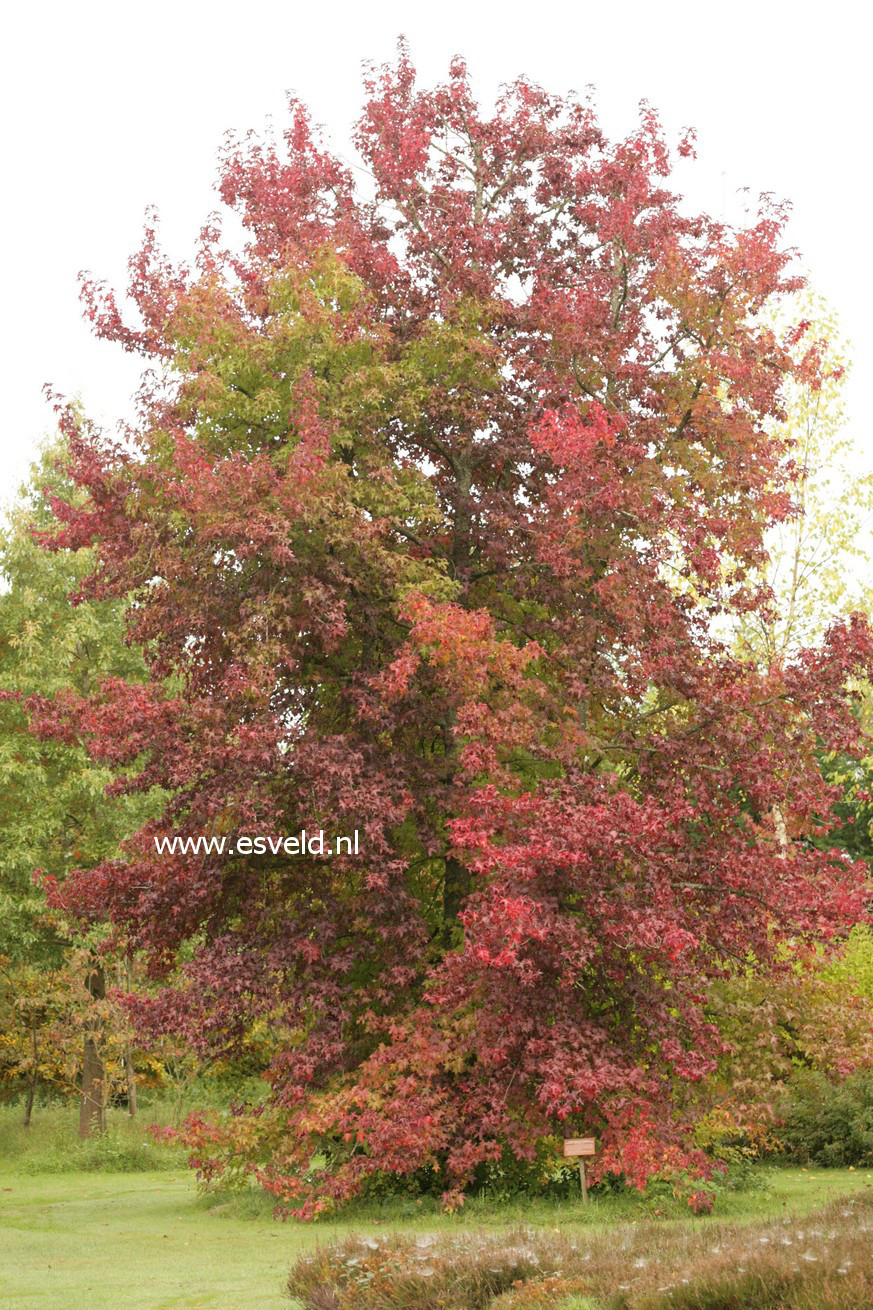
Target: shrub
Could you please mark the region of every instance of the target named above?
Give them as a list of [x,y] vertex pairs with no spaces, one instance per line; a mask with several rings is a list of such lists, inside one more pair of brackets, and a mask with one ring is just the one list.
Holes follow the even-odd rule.
[[873,1072],[865,1071],[850,1075],[837,1084],[819,1072],[801,1071],[791,1078],[780,1135],[786,1151],[798,1161],[833,1167],[868,1166],[873,1162]]
[[715,1193],[709,1189],[697,1189],[690,1194],[687,1198],[687,1203],[694,1214],[709,1214],[712,1212],[715,1200]]

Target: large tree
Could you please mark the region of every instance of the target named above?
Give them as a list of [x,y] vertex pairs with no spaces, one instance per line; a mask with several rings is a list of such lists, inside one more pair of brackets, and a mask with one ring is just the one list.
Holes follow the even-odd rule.
[[[35,705],[37,731],[84,735],[98,761],[140,768],[130,787],[158,784],[174,796],[163,817],[130,840],[122,857],[79,870],[59,893],[70,912],[110,919],[164,971],[185,951],[186,982],[140,1012],[143,1023],[180,1028],[205,1048],[227,1050],[258,1014],[284,1032],[268,1105],[222,1129],[192,1126],[202,1168],[214,1171],[236,1149],[280,1199],[306,1211],[351,1194],[373,1173],[430,1170],[451,1195],[504,1151],[524,1158],[561,1125],[602,1135],[600,1164],[640,1181],[683,1148],[671,1089],[712,1069],[720,1040],[704,1009],[709,982],[737,965],[772,968],[780,939],[825,935],[864,912],[866,870],[804,837],[826,826],[831,796],[816,766],[816,749],[855,749],[844,685],[872,657],[869,631],[858,618],[836,625],[820,648],[763,670],[717,635],[768,599],[757,583],[767,528],[792,512],[790,450],[776,431],[786,379],[817,382],[819,352],[798,350],[803,324],[777,338],[764,309],[798,286],[782,243],[784,212],[770,204],[742,231],[688,212],[670,188],[671,153],[649,108],[627,140],[607,140],[590,106],[517,81],[488,114],[476,103],[460,60],[436,90],[419,90],[404,50],[395,66],[372,71],[355,140],[365,167],[357,174],[321,144],[299,103],[281,143],[247,137],[226,147],[219,192],[248,233],[241,250],[225,250],[217,217],[205,226],[194,267],[174,268],[160,254],[153,222],[131,266],[132,319],[104,285],[86,282],[86,307],[98,333],[149,361],[137,421],[119,442],[72,430],[73,474],[90,501],[65,509],[56,547],[92,543],[100,558],[88,595],[131,595],[129,635],[149,653],[151,687],[109,679],[97,694]],[[359,854],[328,857],[219,853],[159,856],[153,838],[298,830],[361,831]]]

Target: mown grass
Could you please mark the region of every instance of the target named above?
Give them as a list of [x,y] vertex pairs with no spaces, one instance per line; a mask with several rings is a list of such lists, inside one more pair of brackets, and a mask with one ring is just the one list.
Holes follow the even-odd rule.
[[269,1219],[245,1220],[210,1214],[196,1205],[193,1179],[188,1172],[23,1174],[0,1170],[0,1309],[7,1310],[164,1310],[235,1310],[250,1306],[263,1310],[289,1310],[282,1288],[293,1259],[315,1242],[318,1233],[301,1226],[279,1224]]
[[[151,1145],[144,1128],[161,1107],[153,1107],[132,1124],[120,1110],[112,1113],[106,1142],[78,1143],[75,1109],[39,1110],[29,1131],[21,1129],[18,1111],[0,1110],[0,1310],[103,1310],[236,1309],[291,1310],[286,1287],[289,1268],[316,1245],[397,1231],[412,1238],[426,1234],[452,1242],[491,1236],[498,1244],[520,1224],[586,1241],[632,1229],[655,1251],[673,1231],[707,1235],[726,1219],[740,1227],[762,1220],[801,1215],[836,1196],[873,1190],[873,1171],[782,1168],[756,1170],[754,1188],[720,1194],[715,1216],[694,1218],[673,1198],[593,1194],[589,1204],[473,1197],[456,1216],[439,1214],[430,1202],[402,1198],[362,1207],[314,1225],[275,1222],[269,1200],[258,1192],[198,1194],[192,1174],[179,1164],[179,1155]],[[587,1294],[575,1293],[561,1310],[593,1310]]]

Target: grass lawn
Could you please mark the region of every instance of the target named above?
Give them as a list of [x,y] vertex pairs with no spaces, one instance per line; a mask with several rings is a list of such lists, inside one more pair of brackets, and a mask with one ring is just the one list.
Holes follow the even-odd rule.
[[[600,1227],[631,1218],[651,1223],[655,1242],[658,1228],[670,1219],[641,1204],[594,1198],[584,1210],[580,1203],[501,1208],[473,1203],[458,1216],[415,1215],[394,1206],[359,1214],[342,1223],[299,1224],[274,1222],[259,1204],[212,1205],[197,1196],[192,1176],[185,1171],[23,1173],[8,1158],[0,1167],[0,1309],[76,1310],[94,1307],[134,1307],[138,1310],[209,1307],[226,1310],[290,1308],[281,1291],[291,1263],[304,1248],[358,1231],[456,1230],[531,1222],[562,1229]],[[701,1226],[722,1219],[755,1219],[804,1212],[834,1197],[873,1187],[871,1171],[776,1169],[769,1171],[767,1188],[722,1196],[716,1216],[685,1221]]]
[[150,1173],[29,1175],[0,1171],[0,1306],[5,1310],[130,1306],[142,1310],[170,1307],[262,1307],[268,1310],[289,1305],[280,1290],[295,1255],[318,1236],[315,1230],[261,1219],[235,1219],[207,1211],[198,1204],[190,1174],[163,1171]]

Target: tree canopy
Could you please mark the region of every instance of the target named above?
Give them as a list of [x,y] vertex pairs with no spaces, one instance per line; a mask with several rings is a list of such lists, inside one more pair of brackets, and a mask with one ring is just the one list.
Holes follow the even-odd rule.
[[[219,216],[205,224],[193,267],[174,267],[160,252],[154,220],[130,266],[129,309],[103,284],[85,282],[85,305],[98,334],[148,361],[137,422],[117,441],[70,423],[71,475],[86,499],[54,499],[56,549],[91,547],[99,563],[82,594],[127,600],[129,638],[147,653],[148,685],[111,675],[92,690],[32,703],[32,723],[42,736],[87,741],[94,760],[130,774],[115,787],[162,787],[172,799],[115,857],[83,865],[54,890],[67,912],[112,922],[169,982],[138,1014],[141,1024],[180,1030],[199,1048],[229,1050],[257,1015],[283,1035],[270,1069],[271,1101],[223,1130],[192,1122],[189,1136],[207,1173],[236,1151],[281,1202],[307,1213],[355,1193],[373,1174],[431,1170],[452,1201],[488,1160],[532,1157],[543,1137],[580,1128],[603,1138],[597,1167],[643,1181],[668,1158],[695,1164],[671,1090],[714,1069],[722,1042],[706,1008],[707,988],[734,968],[778,968],[780,942],[826,937],[864,913],[869,873],[826,842],[832,796],[816,752],[860,750],[846,682],[870,668],[871,634],[857,615],[836,623],[821,644],[763,668],[718,633],[770,604],[761,580],[768,531],[793,513],[796,480],[784,420],[786,387],[822,385],[822,353],[800,322],[776,334],[768,310],[799,287],[783,243],[784,211],[770,203],[742,230],[688,211],[671,188],[672,153],[650,108],[627,139],[607,140],[590,105],[517,81],[488,113],[475,102],[462,61],[435,90],[420,89],[405,50],[395,65],[371,71],[354,141],[365,166],[360,175],[329,151],[296,101],[282,140],[235,139],[222,154],[219,194],[247,233],[240,249],[225,244]],[[159,856],[153,838],[301,830],[361,831],[358,854],[253,857],[235,851]],[[182,984],[168,977],[184,951]]]

